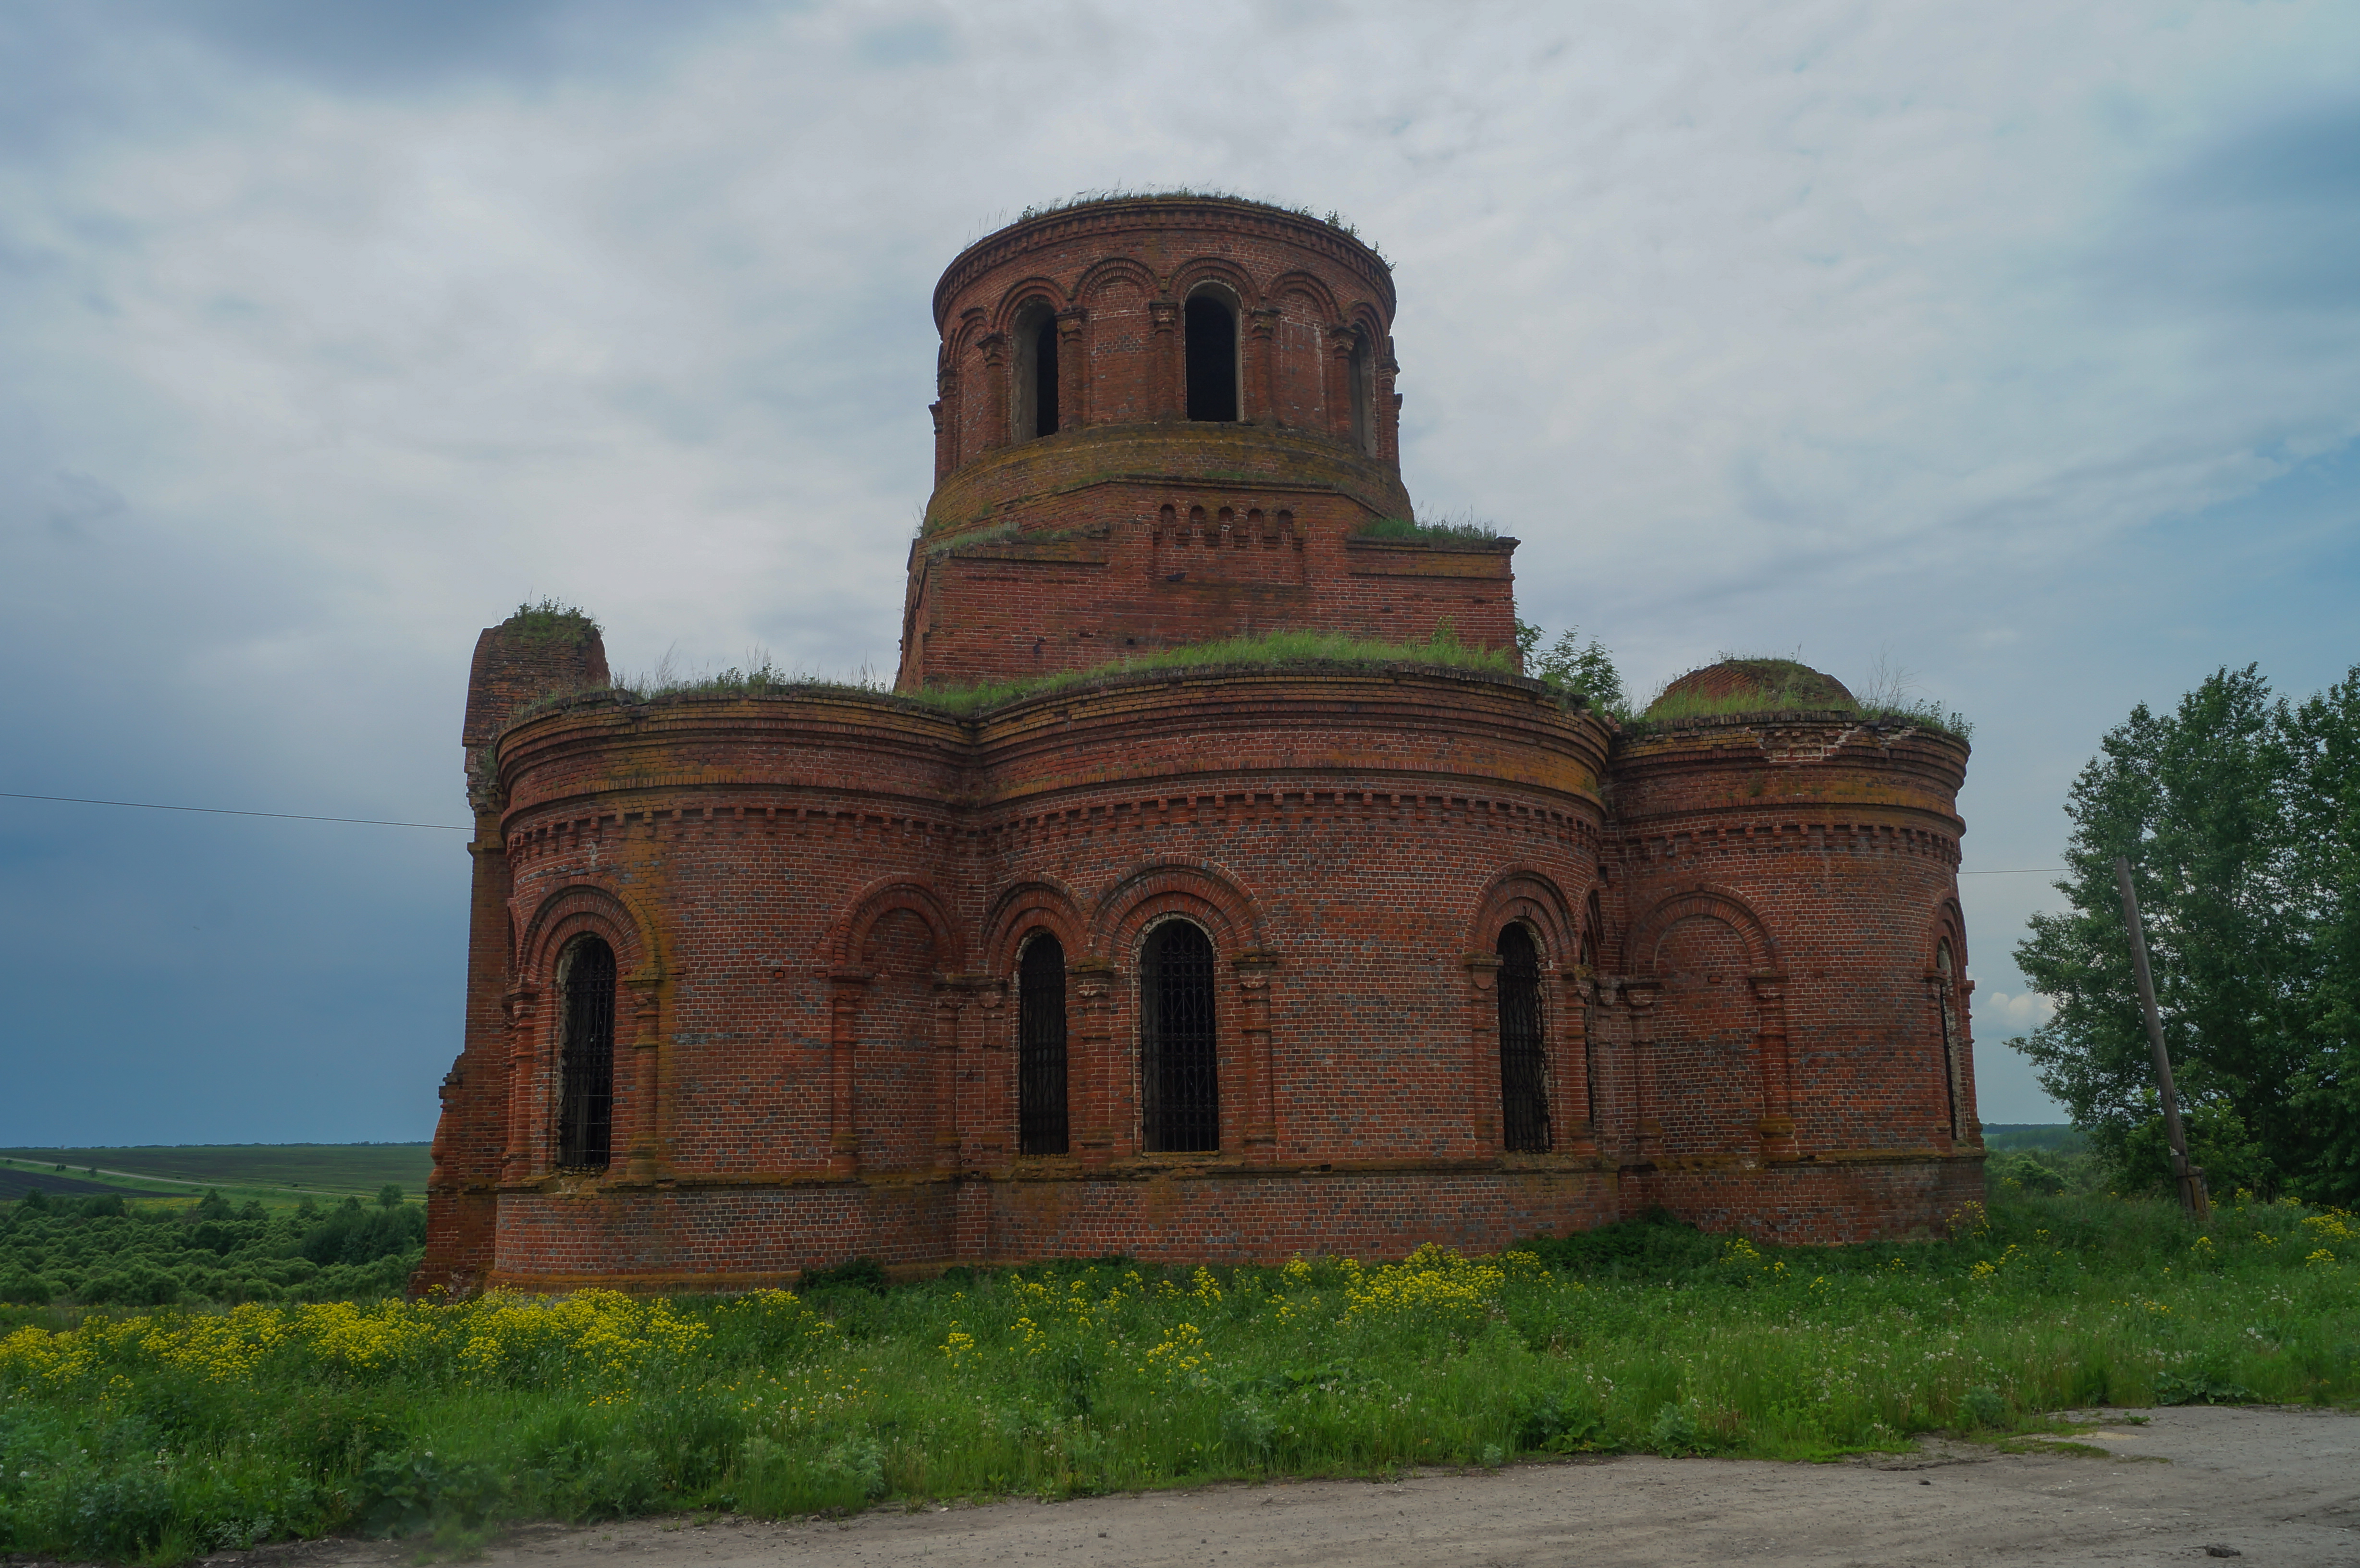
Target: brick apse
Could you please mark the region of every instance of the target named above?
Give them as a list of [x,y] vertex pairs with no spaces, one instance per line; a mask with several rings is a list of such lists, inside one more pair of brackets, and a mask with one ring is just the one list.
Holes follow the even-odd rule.
[[[1956,870],[1965,745],[1943,733],[1863,719],[1830,680],[1825,708],[1617,725],[1519,676],[1402,661],[1122,669],[1126,654],[1294,628],[1513,649],[1513,540],[1424,539],[1371,527],[1411,515],[1399,475],[1389,268],[1344,231],[1240,201],[1166,198],[1095,202],[1023,220],[961,253],[937,287],[936,486],[910,562],[896,693],[816,687],[639,698],[611,691],[595,630],[511,621],[477,643],[464,734],[476,832],[464,1047],[444,1083],[421,1286],[740,1288],[864,1256],[906,1269],[1119,1252],[1163,1260],[1398,1256],[1428,1240],[1479,1251],[1664,1206],[1701,1225],[1785,1241],[1838,1242],[1921,1230],[1982,1191]],[[1078,670],[1079,679],[960,713],[924,692]],[[1750,672],[1716,665],[1687,680],[1727,706]]]

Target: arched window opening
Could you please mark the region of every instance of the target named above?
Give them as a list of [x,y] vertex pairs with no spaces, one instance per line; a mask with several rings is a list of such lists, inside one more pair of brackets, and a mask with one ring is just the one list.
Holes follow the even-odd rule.
[[558,1165],[569,1169],[605,1169],[611,1159],[617,964],[612,948],[599,937],[585,936],[569,944],[560,960],[559,985],[563,999]]
[[1037,301],[1026,307],[1018,319],[1013,365],[1016,396],[1011,400],[1018,441],[1030,440],[1056,433],[1060,424],[1058,395],[1058,333],[1055,317],[1048,304]]
[[1187,419],[1201,421],[1235,421],[1239,418],[1237,320],[1229,306],[1217,294],[1203,291],[1186,299],[1185,317]]
[[1173,919],[1156,927],[1144,944],[1141,971],[1143,1138],[1152,1152],[1216,1151],[1219,1146],[1213,948],[1204,931],[1188,921]]
[[1053,935],[1043,931],[1032,937],[1023,950],[1019,974],[1019,1149],[1023,1155],[1061,1155],[1068,1152],[1067,1083],[1067,1030],[1065,960],[1061,942]]
[[1368,334],[1364,332],[1355,332],[1349,362],[1351,437],[1355,448],[1365,454],[1373,454],[1375,450],[1373,421],[1371,412],[1374,396],[1373,356]]
[[1498,1007],[1503,1141],[1510,1151],[1545,1152],[1551,1147],[1537,949],[1528,931],[1522,924],[1510,924],[1502,931],[1495,949],[1501,961],[1495,985]]
[[1958,1097],[1958,1045],[1961,1034],[1956,1011],[1956,988],[1952,948],[1946,939],[1938,944],[1936,962],[1938,979],[1940,1040],[1940,1065],[1945,1090],[1946,1122],[1953,1138],[1961,1136]]

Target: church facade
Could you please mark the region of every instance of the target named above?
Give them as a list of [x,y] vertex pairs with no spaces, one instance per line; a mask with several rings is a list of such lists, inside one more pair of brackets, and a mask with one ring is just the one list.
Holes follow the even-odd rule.
[[[613,691],[588,622],[519,615],[477,643],[464,736],[476,825],[464,1045],[444,1084],[420,1287],[741,1289],[861,1257],[910,1269],[1073,1256],[1270,1262],[1300,1254],[1401,1255],[1427,1240],[1477,1251],[1664,1206],[1699,1224],[1782,1241],[1844,1241],[1928,1229],[1982,1191],[1957,868],[1965,743],[1939,730],[1863,715],[1837,683],[1714,665],[1679,682],[1710,715],[1619,724],[1513,669],[1513,541],[1416,528],[1399,475],[1391,270],[1351,234],[1307,216],[1222,198],[1099,201],[1023,219],[961,253],[936,287],[935,488],[910,562],[896,692],[798,685],[639,697]],[[1355,639],[1343,656],[1236,659],[1236,641],[1305,631]],[[1437,637],[1503,656],[1490,669],[1421,657]]]

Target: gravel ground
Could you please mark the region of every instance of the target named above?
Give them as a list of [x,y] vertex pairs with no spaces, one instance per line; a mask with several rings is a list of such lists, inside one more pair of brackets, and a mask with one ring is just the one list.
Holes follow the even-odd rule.
[[[1391,1483],[1329,1481],[1218,1487],[1058,1502],[879,1510],[847,1520],[778,1523],[722,1518],[519,1531],[489,1552],[498,1568],[875,1568],[881,1564],[1250,1568],[1297,1563],[1329,1568],[1407,1568],[1426,1564],[1704,1564],[2191,1563],[2242,1556],[2257,1564],[2360,1564],[2360,1417],[2308,1409],[2156,1410],[2142,1425],[2127,1411],[2083,1411],[2100,1429],[2071,1440],[2103,1453],[2000,1453],[1983,1445],[1931,1441],[1919,1454],[1832,1465],[1642,1457],[1518,1465],[1490,1473],[1426,1473]],[[386,1568],[415,1562],[417,1548],[343,1541],[270,1556],[318,1568]]]

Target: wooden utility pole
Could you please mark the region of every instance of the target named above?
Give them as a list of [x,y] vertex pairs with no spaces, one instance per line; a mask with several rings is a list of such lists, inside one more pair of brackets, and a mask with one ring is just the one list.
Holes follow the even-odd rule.
[[2149,1040],[2163,1110],[2171,1166],[2180,1203],[2191,1215],[2201,1221],[2210,1217],[2211,1208],[2202,1169],[2190,1163],[2165,1039],[2160,1023],[2143,929],[2126,856],[2117,856],[2114,866],[2129,939],[2136,984]]

